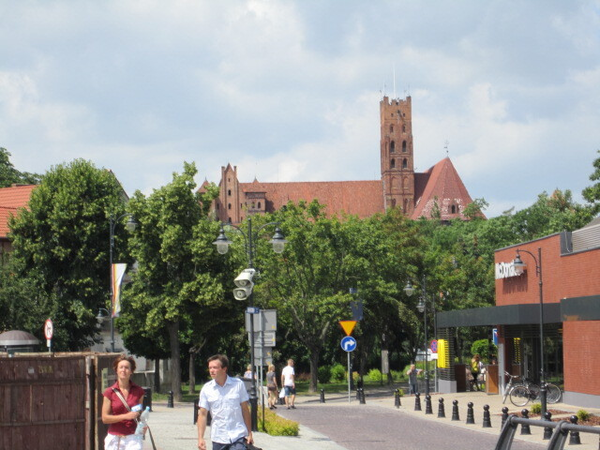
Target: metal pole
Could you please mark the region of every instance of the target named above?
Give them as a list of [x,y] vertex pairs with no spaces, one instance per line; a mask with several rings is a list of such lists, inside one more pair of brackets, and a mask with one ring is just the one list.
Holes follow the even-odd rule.
[[114,235],[115,221],[113,216],[110,216],[109,222],[110,234],[110,249],[109,253],[110,275],[110,288],[111,300],[110,321],[111,343],[111,352],[114,353],[115,351],[114,323],[114,292],[113,269],[113,257],[114,239]]
[[539,293],[540,315],[540,388],[541,417],[544,417],[547,410],[547,392],[544,368],[544,337],[543,296],[542,258],[542,252],[541,247],[538,247],[538,275]]
[[424,318],[425,340],[425,394],[428,395],[429,393],[429,383],[428,360],[428,349],[427,344],[428,340],[427,325],[427,299],[423,291],[424,297],[424,306],[425,304],[424,313]]
[[[258,405],[257,390],[256,379],[254,375],[256,373],[255,364],[254,332],[254,314],[251,314],[250,321],[251,349],[251,365],[252,369],[250,397],[251,413],[251,427],[253,432],[258,430],[258,413],[257,409]],[[247,237],[248,241],[247,253],[248,257],[248,268],[253,268],[253,250],[252,227],[252,221],[249,217],[247,221],[248,225],[248,233]],[[254,307],[254,295],[252,291],[249,297],[249,306]]]
[[351,379],[352,375],[351,373],[350,356],[350,352],[347,352],[347,358],[348,378],[348,402],[351,403]]

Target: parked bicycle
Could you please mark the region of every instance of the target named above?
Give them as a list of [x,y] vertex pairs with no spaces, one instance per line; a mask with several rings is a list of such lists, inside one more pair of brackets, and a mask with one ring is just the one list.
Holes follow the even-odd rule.
[[[503,392],[503,404],[506,400],[507,396],[509,396],[512,404],[516,406],[524,406],[531,401],[539,400],[540,396],[540,387],[536,384],[531,382],[525,378],[520,381],[516,381],[521,377],[504,372],[506,376],[510,377],[509,381],[506,385]],[[556,403],[560,400],[562,393],[559,387],[551,383],[546,383],[546,401],[549,403]]]

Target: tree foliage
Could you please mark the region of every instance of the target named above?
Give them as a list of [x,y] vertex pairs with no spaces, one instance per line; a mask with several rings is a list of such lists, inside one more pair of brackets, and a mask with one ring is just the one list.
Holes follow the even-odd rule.
[[[19,290],[19,297],[32,295],[29,321],[38,322],[38,328],[33,329],[34,334],[40,336],[44,319],[51,317],[55,326],[53,346],[56,350],[78,350],[90,345],[97,329],[96,315],[100,306],[105,306],[109,295],[109,226],[108,215],[121,213],[124,208],[123,192],[118,182],[109,171],[95,168],[91,162],[76,159],[72,163],[55,166],[43,176],[41,185],[33,191],[28,206],[9,222],[14,249],[9,269],[16,278],[4,285]],[[16,325],[24,323],[18,320]]]
[[118,322],[124,335],[126,344],[134,353],[152,358],[163,356],[168,350],[172,366],[172,388],[176,399],[181,399],[181,346],[186,343],[191,345],[200,342],[233,317],[227,310],[231,301],[224,301],[223,280],[224,269],[211,243],[218,232],[218,224],[207,220],[206,211],[201,205],[199,193],[195,193],[196,184],[193,179],[196,174],[195,164],[185,164],[182,174],[174,174],[172,182],[155,191],[147,197],[137,190],[129,204],[129,209],[136,219],[138,227],[130,239],[132,254],[138,262],[138,269],[124,298],[123,319]]
[[37,174],[26,172],[21,172],[14,168],[13,164],[10,161],[10,154],[7,149],[0,147],[0,187],[8,187],[14,184],[39,184],[41,176]]

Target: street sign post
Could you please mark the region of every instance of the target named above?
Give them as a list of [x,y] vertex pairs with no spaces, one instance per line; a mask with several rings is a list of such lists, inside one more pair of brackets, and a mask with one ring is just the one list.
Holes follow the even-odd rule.
[[52,321],[49,317],[45,322],[44,327],[44,334],[46,338],[47,342],[47,346],[49,350],[50,353],[51,351],[51,342],[53,335],[53,325]]

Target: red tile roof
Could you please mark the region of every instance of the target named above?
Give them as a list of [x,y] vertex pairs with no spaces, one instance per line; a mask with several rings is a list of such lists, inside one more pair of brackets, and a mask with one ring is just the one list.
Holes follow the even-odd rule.
[[297,203],[302,200],[310,202],[314,199],[318,200],[320,204],[326,205],[325,211],[328,216],[339,214],[343,212],[365,218],[384,211],[382,182],[378,180],[368,181],[307,182],[261,183],[256,180],[251,183],[240,183],[240,189],[244,192],[264,192],[267,200],[267,211],[271,212],[279,209],[290,201]]
[[[421,217],[430,218],[435,204],[437,202],[441,215],[440,220],[450,220],[456,218],[465,218],[462,214],[465,207],[473,201],[450,159],[445,158],[424,173],[415,173],[415,208],[410,218],[417,219]],[[455,212],[452,214],[452,206],[455,206]]]
[[8,226],[8,221],[10,217],[16,214],[19,208],[26,207],[29,201],[32,192],[38,185],[17,185],[5,188],[0,188],[0,239],[6,239],[9,231]]

